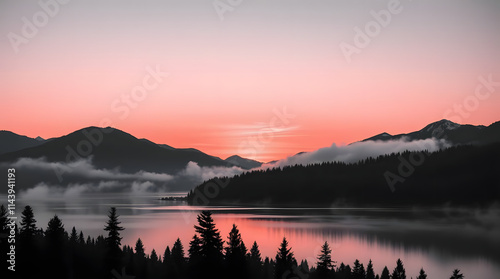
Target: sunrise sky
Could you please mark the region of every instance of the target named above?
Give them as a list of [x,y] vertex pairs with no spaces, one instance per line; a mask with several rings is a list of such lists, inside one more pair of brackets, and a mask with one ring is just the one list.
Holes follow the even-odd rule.
[[[264,161],[283,158],[301,151],[309,151],[335,143],[347,144],[385,131],[394,134],[418,130],[431,122],[446,118],[461,123],[488,125],[500,119],[500,1],[409,1],[319,1],[315,0],[259,1],[185,1],[68,1],[43,0],[33,1],[0,1],[0,92],[1,96],[0,129],[33,137],[40,136],[46,138],[64,135],[87,126],[101,126],[105,123],[139,137],[177,147],[193,147],[222,158],[235,154]],[[346,43],[358,49],[347,59],[342,47]],[[361,45],[358,29],[365,33],[369,41]],[[376,24],[374,13],[387,21]],[[480,77],[492,81],[489,87],[480,81]],[[163,73],[156,77],[150,73],[155,70]]]

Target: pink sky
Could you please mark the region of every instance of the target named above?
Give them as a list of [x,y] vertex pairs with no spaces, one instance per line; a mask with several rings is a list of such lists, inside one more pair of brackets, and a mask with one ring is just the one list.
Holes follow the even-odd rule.
[[[500,86],[493,87],[487,98],[480,100],[474,95],[482,76],[500,82],[500,38],[498,34],[500,4],[496,1],[421,3],[401,1],[402,12],[392,15],[391,21],[348,63],[339,46],[342,42],[353,44],[356,26],[362,28],[374,19],[369,12],[387,9],[387,1],[374,1],[361,6],[347,1],[328,3],[321,1],[306,1],[240,4],[221,21],[210,2],[150,1],[137,8],[132,1],[125,1],[118,6],[91,1],[65,4],[26,44],[19,45],[16,52],[7,34],[22,35],[23,17],[30,19],[42,9],[36,2],[29,4],[12,1],[0,4],[0,53],[1,95],[0,128],[32,137],[40,136],[46,138],[64,135],[86,126],[101,125],[103,119],[109,119],[112,126],[138,137],[177,147],[193,147],[222,158],[235,154],[264,161],[282,158],[303,151],[309,151],[335,143],[347,144],[385,131],[394,134],[414,131],[445,117],[463,123],[488,125],[499,120]],[[120,100],[122,95],[129,95],[149,75],[147,67],[170,73],[131,106]],[[446,113],[456,105],[466,105],[465,114]],[[277,110],[294,115],[284,121],[275,121]]]

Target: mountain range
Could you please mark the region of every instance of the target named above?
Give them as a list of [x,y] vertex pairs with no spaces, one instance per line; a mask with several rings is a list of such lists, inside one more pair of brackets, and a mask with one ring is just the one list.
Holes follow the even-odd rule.
[[[196,162],[199,167],[238,167],[248,170],[260,167],[263,163],[258,161],[241,157],[237,155],[230,156],[224,160],[216,156],[212,156],[194,148],[175,148],[166,144],[158,144],[146,139],[139,139],[123,131],[113,128],[86,127],[64,136],[47,139],[26,137],[9,131],[0,131],[0,164],[7,164],[15,162],[21,158],[43,159],[48,162],[59,162],[70,163],[78,159],[91,157],[93,166],[98,169],[119,169],[120,172],[127,173],[148,172],[174,174],[184,170],[189,162]],[[433,137],[445,139],[454,145],[462,145],[466,144],[483,145],[495,142],[500,142],[500,121],[487,126],[462,125],[446,120],[440,120],[426,126],[420,130],[405,134],[391,135],[387,133],[382,133],[363,140],[361,142],[372,141],[405,140],[407,141],[425,139]]]
[[21,150],[26,148],[33,147],[43,144],[46,141],[40,137],[34,138],[29,137],[16,134],[10,131],[0,130],[0,155],[6,153]]
[[361,141],[379,141],[398,140],[404,138],[408,141],[432,138],[444,139],[453,145],[474,144],[486,144],[500,141],[500,121],[494,123],[488,126],[478,125],[479,126],[469,125],[461,125],[444,119],[439,121],[431,123],[420,130],[405,134],[391,135],[385,132],[363,140]]
[[118,167],[125,172],[133,173],[139,171],[144,171],[174,173],[182,169],[191,161],[201,166],[222,166],[227,167],[238,166],[244,169],[248,169],[260,166],[262,163],[235,155],[223,160],[217,157],[206,154],[194,148],[175,148],[165,144],[157,144],[146,139],[139,139],[123,131],[112,128],[87,127],[64,136],[47,140],[30,138],[7,131],[0,131],[0,162],[13,162],[20,158],[44,158],[50,162],[69,162],[92,155],[92,160],[96,167],[111,169]]
[[[139,139],[123,131],[113,128],[88,127],[63,136],[45,140],[39,137],[35,138],[19,135],[9,131],[0,131],[0,162],[12,162],[20,158],[37,158],[44,157],[50,162],[68,162],[80,157],[93,156],[93,161],[96,166],[102,168],[114,168],[118,166],[125,172],[136,172],[142,170],[158,172],[175,172],[185,167],[189,161],[197,162],[201,166],[237,166],[247,170],[259,167],[264,163],[258,161],[241,157],[237,155],[230,156],[224,160],[215,156],[209,155],[193,148],[175,148],[165,144],[158,144],[146,139]],[[408,141],[425,139],[434,137],[444,139],[454,145],[463,144],[486,144],[500,141],[500,121],[487,126],[479,125],[462,125],[444,119],[427,125],[420,130],[404,134],[391,135],[385,132],[361,141],[384,141],[404,139]],[[102,142],[93,145],[88,135],[94,135],[97,139],[98,134],[102,135]],[[93,150],[84,150],[88,146]]]

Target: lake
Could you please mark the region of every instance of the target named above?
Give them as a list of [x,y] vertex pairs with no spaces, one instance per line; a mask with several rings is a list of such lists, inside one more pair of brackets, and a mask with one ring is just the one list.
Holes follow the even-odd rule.
[[[20,219],[22,209],[27,203],[33,207],[38,226],[46,228],[48,220],[56,214],[60,217],[68,231],[74,226],[85,234],[94,237],[104,233],[103,228],[107,219],[107,212],[112,205],[117,208],[124,229],[122,243],[133,247],[140,236],[148,254],[153,248],[162,256],[167,245],[172,246],[177,237],[181,239],[186,252],[194,231],[197,214],[202,210],[211,210],[218,229],[225,241],[233,223],[237,225],[248,249],[256,240],[263,256],[274,257],[283,237],[287,238],[297,260],[307,259],[310,266],[314,265],[323,243],[328,241],[333,251],[333,260],[352,265],[357,258],[366,266],[371,258],[376,273],[380,274],[385,265],[392,272],[397,259],[402,258],[408,278],[416,277],[420,268],[424,268],[429,278],[450,278],[453,269],[459,268],[467,278],[498,278],[500,269],[500,209],[483,210],[420,208],[290,208],[236,207],[192,207],[183,202],[158,200],[163,194],[134,196],[126,194],[90,194],[76,198],[66,199],[62,197],[40,200],[25,200],[18,195],[16,214]],[[6,202],[6,196],[0,196],[1,200]]]

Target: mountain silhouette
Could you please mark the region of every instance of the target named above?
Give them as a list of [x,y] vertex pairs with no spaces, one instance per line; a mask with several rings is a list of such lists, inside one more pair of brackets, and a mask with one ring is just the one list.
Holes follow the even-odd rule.
[[142,171],[173,173],[182,170],[190,161],[195,162],[200,166],[232,166],[232,164],[220,159],[206,154],[196,149],[178,149],[165,145],[159,145],[144,139],[139,139],[118,129],[110,128],[88,127],[69,134],[43,143],[35,146],[0,155],[0,162],[12,162],[20,158],[39,158],[43,157],[50,162],[69,162],[92,156],[92,162],[98,168],[113,169],[119,167],[121,171],[131,173]]
[[21,150],[27,148],[37,146],[43,144],[45,140],[40,137],[32,138],[14,133],[9,131],[2,130],[0,133],[0,154]]
[[460,144],[487,144],[500,141],[500,121],[494,123],[489,126],[477,125],[479,126],[469,125],[461,125],[445,119],[441,120],[427,125],[423,128],[421,130],[405,134],[391,135],[385,132],[363,140],[361,141],[382,141],[397,140],[404,138],[409,141],[416,140],[420,140],[432,138],[444,139],[455,145]]
[[255,160],[254,160],[241,157],[237,155],[233,155],[225,159],[225,161],[237,166],[241,167],[241,168],[249,170],[250,169],[260,167],[262,164],[263,163]]

